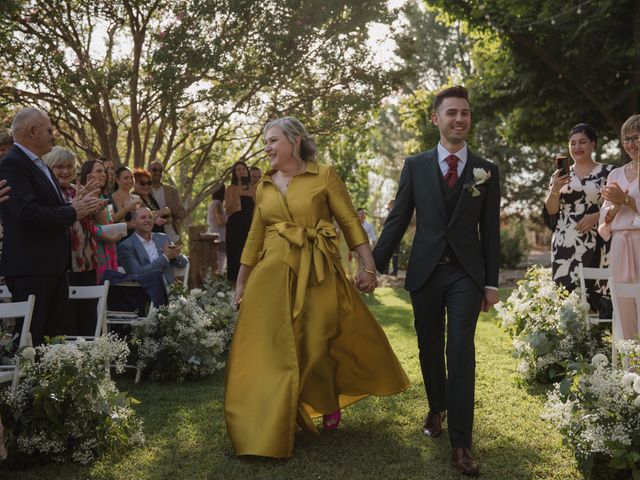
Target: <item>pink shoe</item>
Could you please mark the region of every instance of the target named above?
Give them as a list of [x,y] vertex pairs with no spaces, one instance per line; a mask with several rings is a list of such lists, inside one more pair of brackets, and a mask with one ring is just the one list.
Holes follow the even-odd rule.
[[340,423],[341,417],[341,410],[339,409],[334,412],[330,414],[323,415],[323,429],[328,430],[332,430],[337,429]]

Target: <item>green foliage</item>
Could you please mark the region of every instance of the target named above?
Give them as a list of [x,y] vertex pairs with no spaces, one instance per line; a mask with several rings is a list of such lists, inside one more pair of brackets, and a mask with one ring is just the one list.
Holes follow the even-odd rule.
[[230,284],[219,277],[209,276],[204,290],[195,289],[187,293],[179,286],[173,288],[170,301],[168,305],[150,311],[146,319],[134,325],[131,343],[134,348],[137,366],[143,370],[143,374],[158,380],[176,380],[181,381],[209,376],[224,367],[224,358],[230,339],[235,319],[235,309],[232,303]]
[[75,344],[54,344],[25,349],[21,354],[21,361],[24,374],[15,396],[7,389],[0,394],[0,415],[5,428],[5,439],[11,465],[32,463],[34,458],[59,462],[71,461],[85,464],[108,451],[120,452],[142,444],[144,440],[141,423],[135,416],[131,406],[137,404],[136,400],[119,391],[111,380],[105,365],[110,365],[121,372],[129,351],[124,342],[112,336],[104,336],[94,341]]
[[561,143],[571,125],[587,121],[610,139],[616,137],[625,118],[639,109],[640,49],[638,43],[640,12],[635,2],[610,0],[591,2],[572,1],[561,5],[552,0],[497,0],[475,3],[459,0],[428,0],[429,4],[437,7],[469,25],[476,41],[470,55],[476,71],[470,85],[476,93],[475,107],[481,110],[498,113],[502,117],[506,135],[515,141],[540,145]]
[[0,33],[10,40],[3,42],[4,76],[12,81],[0,85],[0,103],[15,107],[29,103],[38,105],[50,113],[55,127],[65,143],[91,157],[104,154],[118,163],[142,166],[156,160],[166,165],[167,176],[179,189],[188,212],[193,211],[228,174],[229,165],[240,158],[252,164],[262,160],[260,128],[271,117],[286,114],[298,116],[319,139],[329,138],[346,127],[355,128],[396,84],[400,73],[380,67],[366,44],[370,22],[387,23],[391,18],[384,0],[354,2],[315,0],[300,2],[214,0],[174,2],[136,1],[34,0],[20,10],[9,11],[0,25]]
[[500,252],[501,256],[499,265],[503,268],[517,268],[520,264],[527,256],[529,247],[525,232],[524,222],[519,219],[511,220],[508,225],[500,229]]

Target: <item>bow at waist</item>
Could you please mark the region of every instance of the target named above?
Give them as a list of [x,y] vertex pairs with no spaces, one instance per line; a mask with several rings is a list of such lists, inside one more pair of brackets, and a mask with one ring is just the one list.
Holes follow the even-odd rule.
[[277,234],[288,242],[290,249],[283,260],[296,275],[296,289],[293,315],[296,319],[302,310],[307,287],[317,285],[323,282],[326,276],[327,272],[334,273],[335,269],[334,259],[339,255],[337,243],[337,234],[333,224],[323,219],[314,227],[306,227],[290,222],[280,222],[266,227],[265,234]]

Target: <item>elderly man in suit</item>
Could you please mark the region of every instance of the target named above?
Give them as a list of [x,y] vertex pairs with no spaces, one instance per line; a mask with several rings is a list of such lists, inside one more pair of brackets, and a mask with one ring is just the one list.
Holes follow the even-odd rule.
[[170,218],[165,226],[165,231],[170,237],[173,242],[180,243],[180,222],[184,217],[186,212],[182,204],[178,190],[175,187],[162,183],[164,168],[161,162],[155,161],[149,165],[151,176],[152,194],[160,208],[168,207],[171,212]]
[[140,207],[134,211],[132,219],[134,226],[134,233],[127,239],[119,243],[117,248],[119,264],[130,274],[140,274],[156,270],[163,272],[164,279],[167,284],[172,284],[176,279],[172,267],[184,268],[189,261],[181,252],[180,246],[174,244],[166,234],[153,232],[154,220],[151,210],[145,207]]
[[99,191],[94,182],[79,190],[78,194],[70,204],[65,203],[56,178],[41,157],[50,151],[54,143],[51,122],[45,113],[35,108],[24,108],[17,113],[12,122],[14,144],[0,162],[0,176],[11,188],[10,198],[0,205],[4,229],[4,242],[0,270],[12,295],[13,301],[25,301],[30,294],[35,294],[36,301],[32,317],[31,334],[35,345],[43,343],[45,335],[56,335],[62,333],[62,322],[65,317],[68,299],[67,271],[70,258],[69,228],[76,220],[97,212],[106,205],[97,196]]
[[475,355],[474,338],[476,325],[480,310],[487,311],[497,300],[500,243],[499,228],[500,188],[497,166],[471,153],[466,144],[471,124],[471,112],[466,88],[452,87],[441,91],[435,98],[432,121],[439,129],[441,139],[435,148],[406,159],[401,175],[396,199],[373,254],[378,271],[383,271],[416,211],[416,230],[407,271],[405,287],[411,294],[421,367],[430,410],[423,426],[423,432],[429,437],[437,437],[442,433],[444,416],[448,412],[448,428],[454,466],[464,475],[478,475],[480,465],[470,452],[474,409]]

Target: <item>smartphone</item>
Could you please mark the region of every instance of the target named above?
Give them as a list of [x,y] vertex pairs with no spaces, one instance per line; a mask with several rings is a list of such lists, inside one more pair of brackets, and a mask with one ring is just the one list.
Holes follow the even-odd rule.
[[561,175],[569,175],[569,160],[567,156],[562,155],[558,155],[557,157],[556,155],[556,164],[557,170],[561,170]]
[[242,176],[240,179],[240,183],[244,190],[245,190],[249,189],[250,177],[248,176]]

